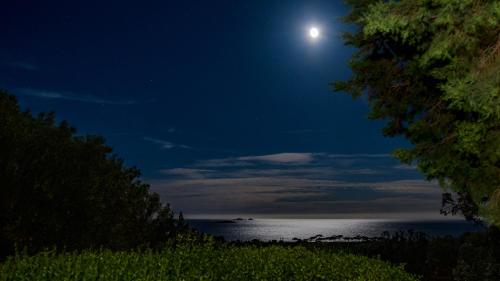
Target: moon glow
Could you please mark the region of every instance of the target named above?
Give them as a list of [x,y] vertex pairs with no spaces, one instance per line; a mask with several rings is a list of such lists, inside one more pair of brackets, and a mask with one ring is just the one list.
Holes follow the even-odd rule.
[[318,38],[320,34],[320,33],[319,29],[315,27],[311,27],[309,31],[309,36],[314,39]]

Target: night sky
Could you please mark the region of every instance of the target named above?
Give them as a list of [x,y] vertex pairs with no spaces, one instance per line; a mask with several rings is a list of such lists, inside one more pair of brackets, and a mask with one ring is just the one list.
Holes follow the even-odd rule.
[[[403,139],[384,138],[379,131],[383,123],[367,120],[368,106],[366,101],[353,99],[346,95],[332,92],[329,83],[347,78],[350,74],[347,63],[354,50],[343,45],[340,33],[352,28],[341,23],[339,18],[349,11],[341,1],[49,1],[27,1],[19,0],[0,3],[0,87],[17,96],[22,107],[36,112],[55,111],[59,120],[67,120],[78,129],[78,134],[101,134],[127,164],[139,167],[143,173],[142,179],[177,211],[183,211],[187,217],[243,216],[272,217],[319,217],[365,218],[408,217],[428,218],[439,216],[441,192],[435,183],[426,182],[414,167],[402,165],[388,154],[395,148],[408,145]],[[316,25],[322,33],[317,40],[308,39],[308,28]]]

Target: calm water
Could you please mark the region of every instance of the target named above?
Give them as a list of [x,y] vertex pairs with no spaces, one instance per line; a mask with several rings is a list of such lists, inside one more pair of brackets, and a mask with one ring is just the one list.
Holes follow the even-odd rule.
[[468,222],[460,220],[454,221],[406,221],[384,220],[336,219],[257,219],[251,220],[234,221],[234,223],[224,223],[223,220],[188,220],[189,224],[196,229],[202,232],[224,237],[226,240],[237,240],[246,241],[254,239],[258,239],[263,241],[276,240],[282,240],[289,241],[294,238],[305,239],[320,234],[324,236],[340,235],[352,237],[358,235],[372,237],[380,236],[382,232],[386,231],[393,232],[401,230],[412,230],[424,232],[431,235],[459,235],[464,232],[479,231],[483,230],[483,228]]

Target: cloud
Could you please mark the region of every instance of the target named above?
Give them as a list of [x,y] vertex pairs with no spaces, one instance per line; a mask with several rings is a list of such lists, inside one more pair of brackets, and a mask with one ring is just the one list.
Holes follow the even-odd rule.
[[364,158],[392,158],[394,157],[390,154],[328,154],[328,157],[333,158],[353,158],[357,159]]
[[311,134],[328,133],[329,131],[330,130],[320,129],[303,129],[299,130],[292,130],[282,131],[279,133],[286,134]]
[[[355,168],[351,169],[337,169],[330,167],[312,167],[292,166],[288,165],[281,167],[260,167],[257,165],[242,165],[238,166],[212,166],[207,169],[177,168],[165,170],[159,170],[160,173],[168,175],[174,175],[174,173],[165,173],[168,171],[180,171],[178,170],[196,171],[206,179],[215,178],[243,178],[266,177],[295,177],[305,179],[346,180],[346,178],[357,178],[359,181],[364,176],[372,177],[376,175],[383,175],[384,172],[376,169],[359,169]],[[181,177],[184,175],[180,173],[175,173],[176,176]]]
[[203,160],[196,163],[197,166],[208,167],[233,167],[254,166],[260,164],[260,163],[284,165],[297,165],[306,164],[312,162],[319,153],[276,153],[278,154],[256,155],[246,156],[215,159]]
[[14,93],[25,96],[29,96],[48,99],[56,99],[74,101],[79,102],[100,104],[117,105],[132,105],[138,103],[134,100],[111,100],[102,98],[97,96],[87,95],[78,95],[71,93],[63,93],[59,92],[29,89],[24,88],[22,89],[17,89]]
[[248,156],[236,158],[239,160],[244,161],[258,161],[274,163],[283,164],[305,164],[310,162],[314,160],[314,155],[311,153],[280,153],[276,154],[273,154],[257,156]]
[[354,183],[324,180],[303,179],[291,177],[218,178],[207,179],[202,177],[197,179],[166,181],[151,181],[152,189],[157,192],[174,206],[189,214],[220,214],[226,213],[275,214],[295,214],[299,216],[305,214],[335,214],[350,213],[349,217],[370,212],[374,216],[378,213],[396,212],[405,213],[427,213],[435,211],[437,215],[440,205],[440,191],[435,184],[423,182],[410,182],[402,183],[397,181],[380,183]]
[[202,160],[198,161],[193,165],[196,167],[218,168],[231,167],[240,167],[248,166],[252,166],[256,165],[250,162],[237,160],[239,159],[237,158],[222,158],[220,159],[214,159]]
[[[309,196],[305,196],[301,193],[305,190],[299,190],[296,196],[285,197],[277,200],[281,202],[330,202],[334,204],[338,202],[345,202],[371,204],[376,201],[392,198],[398,198],[402,200],[405,200],[409,198],[414,199],[426,199],[434,197],[426,193],[412,192],[404,190],[404,193],[394,192],[386,190],[380,190],[367,186],[354,186],[350,187],[318,190],[316,192],[308,191]],[[360,200],[359,196],[362,195],[362,199]]]
[[31,63],[25,62],[21,62],[22,61],[18,62],[12,62],[8,64],[8,65],[12,67],[31,71],[37,70],[40,68],[36,65]]
[[205,178],[205,174],[208,173],[213,172],[213,170],[196,169],[184,168],[176,168],[172,169],[166,169],[158,171],[162,174],[176,176],[184,178],[194,179],[198,179]]
[[164,200],[171,203],[173,207],[188,214],[260,214],[268,216],[291,216],[300,217],[307,214],[325,217],[337,217],[356,218],[368,216],[382,218],[392,212],[393,217],[403,213],[413,215],[434,213],[438,215],[441,202],[441,190],[435,182],[425,181],[417,171],[397,168],[398,161],[387,154],[351,154],[303,153],[279,153],[264,155],[202,160],[190,166],[161,170],[163,177],[148,179],[153,191],[158,192]]
[[181,148],[186,149],[191,149],[191,147],[186,145],[179,145],[168,141],[155,138],[147,137],[143,137],[143,140],[157,144],[161,146],[162,148],[167,149]]
[[231,167],[254,166],[263,163],[273,165],[298,165],[315,164],[334,166],[352,166],[356,164],[364,163],[380,159],[380,161],[393,161],[393,156],[389,154],[338,154],[316,153],[305,153],[287,152],[285,153],[281,153],[262,155],[255,155],[214,159],[212,159],[199,161],[194,165],[208,167]]
[[417,170],[417,166],[413,165],[402,164],[398,165],[395,165],[394,167],[395,169],[406,170]]

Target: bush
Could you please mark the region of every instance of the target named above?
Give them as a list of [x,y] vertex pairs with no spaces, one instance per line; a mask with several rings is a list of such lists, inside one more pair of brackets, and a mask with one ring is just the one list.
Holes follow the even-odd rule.
[[0,280],[165,280],[394,280],[418,280],[404,271],[401,267],[395,267],[379,260],[347,254],[340,254],[322,250],[309,250],[300,246],[296,247],[274,246],[265,247],[247,246],[232,246],[228,244],[216,245],[211,243],[195,244],[188,243],[166,248],[159,252],[150,251],[138,252],[85,251],[81,253],[71,253],[59,255],[49,252],[44,252],[34,256],[20,256],[9,258],[0,269]]
[[13,253],[15,247],[26,248],[31,254],[47,247],[74,249],[105,247],[113,249],[126,249],[145,244],[156,245],[175,236],[178,231],[184,229],[184,225],[175,220],[169,207],[161,204],[158,194],[149,193],[149,186],[138,179],[140,173],[138,169],[125,167],[122,160],[112,153],[112,149],[105,145],[104,138],[97,136],[78,136],[76,130],[64,122],[57,124],[53,113],[42,113],[35,117],[29,112],[21,112],[15,97],[0,90],[0,257]]

